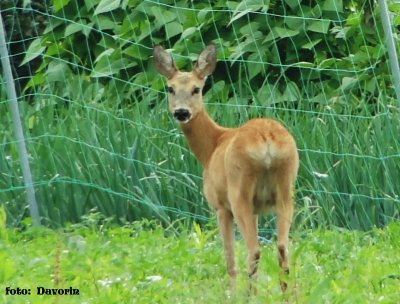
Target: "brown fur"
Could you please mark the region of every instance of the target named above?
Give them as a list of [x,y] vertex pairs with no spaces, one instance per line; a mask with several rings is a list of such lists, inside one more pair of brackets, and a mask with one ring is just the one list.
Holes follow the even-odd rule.
[[[278,244],[278,254],[279,264],[284,272],[288,272],[288,236],[293,214],[293,187],[297,174],[299,163],[298,154],[295,141],[290,133],[277,121],[270,119],[254,119],[237,128],[225,128],[218,125],[208,116],[204,109],[201,92],[207,76],[213,72],[216,62],[216,48],[211,44],[200,54],[198,62],[192,72],[180,72],[175,66],[169,54],[160,46],[156,46],[153,53],[157,70],[166,77],[169,90],[169,108],[172,113],[181,109],[187,110],[190,116],[179,122],[191,149],[203,166],[204,192],[209,204],[216,211],[223,242],[228,272],[234,286],[236,274],[234,252],[233,218],[235,220],[246,243],[248,254],[248,272],[250,279],[256,276],[260,251],[257,239],[257,215],[272,207],[277,214]],[[286,290],[286,283],[281,282],[282,290]],[[196,94],[195,88],[201,89]]]

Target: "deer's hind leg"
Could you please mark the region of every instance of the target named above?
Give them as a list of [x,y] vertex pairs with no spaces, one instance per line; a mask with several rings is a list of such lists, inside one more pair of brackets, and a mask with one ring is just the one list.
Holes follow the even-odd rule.
[[[288,259],[288,253],[289,233],[291,225],[293,215],[294,203],[292,195],[292,186],[291,181],[287,179],[281,179],[277,186],[276,210],[277,216],[277,243],[278,257],[279,265],[284,273],[287,274],[289,273]],[[280,279],[281,287],[283,292],[287,289],[287,283]]]
[[255,177],[250,175],[244,176],[240,176],[236,175],[235,178],[228,182],[228,195],[233,215],[236,221],[241,234],[245,242],[247,250],[248,272],[249,279],[255,280],[257,275],[258,265],[260,258],[260,249],[257,237],[257,226],[258,222],[257,217],[254,213],[254,208],[253,203],[255,184]]

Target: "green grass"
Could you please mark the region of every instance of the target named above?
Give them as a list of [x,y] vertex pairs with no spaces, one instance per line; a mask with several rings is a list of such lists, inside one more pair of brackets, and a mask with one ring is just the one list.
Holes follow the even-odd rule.
[[[106,221],[100,226],[95,214],[78,224],[58,231],[42,228],[28,228],[22,231],[1,227],[0,252],[2,264],[0,271],[0,298],[2,303],[178,303],[278,303],[283,301],[278,282],[279,273],[274,242],[262,245],[262,256],[259,269],[258,294],[249,300],[246,296],[245,252],[243,242],[239,239],[236,245],[239,268],[238,290],[228,298],[228,279],[226,275],[221,243],[217,231],[211,227],[201,230],[196,226],[192,229],[180,229],[179,233],[171,227],[164,229],[153,222],[138,222],[117,228]],[[291,236],[291,272],[288,278],[289,288],[287,296],[290,303],[398,303],[400,299],[400,222],[394,222],[383,229],[374,229],[369,232],[359,232],[342,229],[294,231]],[[79,288],[79,296],[45,296],[35,295],[38,286],[49,288]],[[31,289],[32,294],[28,296],[5,295],[6,286]]]

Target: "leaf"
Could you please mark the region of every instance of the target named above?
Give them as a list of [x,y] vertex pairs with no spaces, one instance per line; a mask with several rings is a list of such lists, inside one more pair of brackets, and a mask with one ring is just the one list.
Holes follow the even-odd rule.
[[295,36],[299,34],[301,32],[297,30],[291,30],[287,28],[279,27],[274,27],[269,33],[263,41],[263,43],[268,42],[273,40],[277,40],[278,38],[282,39]]
[[102,57],[107,56],[107,57],[111,55],[116,50],[112,48],[108,48],[98,55],[94,62],[95,63],[96,63],[102,59]]
[[268,7],[268,3],[266,4],[265,5],[263,0],[243,0],[245,1],[241,1],[234,11],[233,16],[228,24],[228,26],[237,20],[244,16],[250,12],[255,12],[261,9],[265,9]]
[[93,23],[86,24],[82,23],[72,23],[66,27],[64,36],[67,37],[77,32],[82,32],[87,38],[92,29]]
[[307,29],[310,31],[326,34],[327,34],[329,29],[330,23],[332,21],[328,20],[317,20],[311,22]]
[[53,0],[52,3],[53,1],[53,6],[54,12],[57,12],[67,5],[70,1],[71,0]]
[[232,11],[234,11],[237,7],[240,4],[236,1],[227,1],[226,4],[227,8]]
[[360,25],[362,21],[363,15],[359,12],[355,13],[353,13],[348,16],[346,20],[346,25],[351,26],[356,26],[356,27],[360,26]]
[[151,54],[152,50],[144,47],[145,46],[135,44],[130,46],[123,51],[124,54],[128,54],[127,55],[140,60],[147,60]]
[[318,67],[318,68],[323,69],[331,68],[331,67],[335,66],[335,65],[338,60],[339,59],[333,58],[330,58],[326,59],[320,62],[319,66]]
[[348,39],[350,35],[348,34],[354,32],[354,29],[351,27],[336,27],[332,29],[332,33],[335,33],[335,38],[340,39]]
[[289,81],[283,94],[283,99],[287,101],[291,101],[292,102],[297,101],[301,99],[301,94],[299,89],[295,82],[291,81]]
[[137,38],[136,42],[139,42],[150,35],[152,30],[152,28],[150,22],[147,20],[146,20],[140,23],[140,29],[141,33],[139,37]]
[[31,5],[31,2],[33,1],[29,0],[23,0],[23,7],[24,9]]
[[232,24],[235,21],[239,19],[248,13],[252,11],[251,9],[245,9],[247,10],[236,12],[234,13],[233,17],[228,24],[228,26]]
[[320,42],[323,40],[321,39],[317,39],[312,41],[311,41],[301,46],[302,48],[311,50],[315,46]]
[[30,44],[28,50],[27,50],[24,58],[20,65],[21,66],[34,59],[43,53],[46,48],[41,45],[41,39],[39,38],[37,38]]
[[48,68],[46,72],[47,80],[49,82],[54,82],[58,81],[62,82],[66,80],[70,74],[71,74],[67,64],[65,62],[53,60],[49,63]]
[[310,62],[306,62],[302,61],[303,62],[298,62],[293,64],[292,66],[302,68],[307,68],[309,69],[314,68],[314,64]]
[[93,15],[97,15],[102,13],[109,12],[118,8],[120,4],[121,0],[102,0],[98,5],[95,10]]
[[202,237],[202,232],[199,224],[195,222],[193,222],[193,226],[195,231],[195,233],[198,239],[201,239]]
[[240,28],[240,33],[245,36],[247,35],[251,35],[259,29],[260,25],[258,22],[251,22],[247,24]]
[[38,86],[39,85],[43,84],[46,80],[45,74],[43,73],[36,73],[28,82],[25,86],[24,88],[24,92],[26,92],[29,88]]
[[291,37],[295,36],[299,34],[299,31],[297,30],[292,30],[285,28],[279,27],[275,27],[274,30],[279,37],[280,38],[284,38]]
[[400,12],[400,3],[392,3],[388,5],[388,8],[390,12],[394,12],[396,13]]
[[43,33],[43,34],[47,34],[52,33],[60,26],[64,26],[65,24],[66,23],[62,20],[55,19],[50,19]]
[[166,33],[168,38],[170,38],[182,33],[183,29],[181,23],[174,21],[173,22],[166,24],[165,27]]
[[305,19],[300,18],[296,18],[293,16],[285,16],[284,18],[284,22],[287,26],[288,27],[293,30],[302,30],[305,26]]
[[353,62],[356,64],[369,64],[371,61],[371,56],[366,52],[361,50],[357,52],[356,52],[352,58]]
[[71,24],[70,24],[66,27],[64,36],[67,37],[77,32],[81,31],[82,27],[82,25],[81,24],[73,23]]
[[36,119],[36,117],[37,116],[33,115],[29,117],[28,123],[28,127],[30,130],[33,129]]
[[116,74],[122,69],[125,69],[136,65],[138,65],[134,62],[127,61],[129,60],[125,58],[119,59],[117,60],[108,58],[108,56],[103,56],[96,65],[90,76],[94,78],[110,76]]
[[248,73],[248,79],[250,80],[252,79],[264,69],[263,65],[261,64],[249,62],[245,65],[247,65]]
[[199,11],[197,18],[199,23],[201,23],[205,21],[206,21],[208,13],[210,13],[210,9],[206,8],[207,9],[203,9]]
[[400,15],[398,15],[393,18],[393,23],[395,26],[399,26],[400,24]]
[[341,86],[340,87],[341,90],[346,91],[351,90],[358,82],[359,81],[355,78],[349,77],[343,77]]
[[285,0],[286,4],[288,4],[288,5],[292,10],[300,5],[301,0]]
[[155,19],[155,24],[160,27],[175,20],[177,17],[177,15],[167,10],[163,10],[159,7],[157,6],[153,6],[155,7],[152,7],[151,11],[154,15]]
[[226,85],[225,81],[221,80],[217,82],[215,82],[210,91],[212,91],[213,94],[217,94],[222,92],[226,87]]
[[95,20],[94,21],[98,29],[101,30],[114,29],[116,25],[109,17],[105,15],[101,15],[96,18],[94,18]]
[[280,103],[278,102],[282,100],[281,95],[278,89],[272,85],[270,84],[266,84],[258,90],[257,95],[258,102],[262,105],[269,106],[273,104]]
[[191,36],[195,33],[197,32],[197,28],[195,27],[190,27],[183,31],[183,32],[180,39],[182,40],[187,38],[187,37]]
[[342,14],[343,10],[343,1],[341,0],[326,0],[323,5],[322,8],[322,10],[326,11],[341,12]]
[[82,32],[86,37],[88,37],[90,33],[93,28],[94,23],[92,22],[88,23],[87,25],[83,25]]
[[88,11],[89,11],[94,7],[95,7],[96,4],[99,3],[99,0],[84,0],[85,6],[87,10]]

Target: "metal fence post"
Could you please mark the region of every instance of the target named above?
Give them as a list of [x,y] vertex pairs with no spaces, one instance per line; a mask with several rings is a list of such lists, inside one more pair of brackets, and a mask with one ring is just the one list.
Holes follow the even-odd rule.
[[20,115],[16,93],[13,77],[10,64],[9,56],[6,44],[5,33],[2,17],[0,11],[0,53],[4,76],[6,84],[7,95],[8,95],[13,122],[15,135],[17,140],[19,155],[27,196],[28,204],[33,225],[40,225],[40,221],[38,208],[35,196],[35,191],[33,185],[31,172],[29,164],[28,157]]
[[386,42],[388,50],[389,58],[392,74],[393,80],[393,84],[395,88],[396,93],[398,102],[398,106],[400,107],[400,71],[398,58],[394,41],[393,33],[387,6],[386,1],[388,0],[378,0],[380,8],[382,23],[385,35]]

